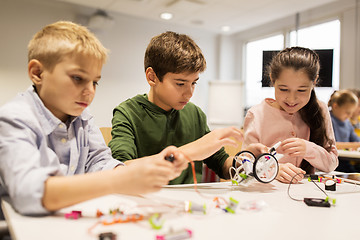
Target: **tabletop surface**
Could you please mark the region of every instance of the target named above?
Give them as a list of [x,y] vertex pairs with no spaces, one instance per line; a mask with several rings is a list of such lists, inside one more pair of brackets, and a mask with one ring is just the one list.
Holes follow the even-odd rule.
[[360,152],[358,151],[354,151],[342,150],[338,150],[339,157],[351,158],[355,160],[360,160]]
[[[53,215],[40,217],[31,217],[19,215],[12,207],[8,198],[2,198],[2,207],[13,239],[21,240],[26,239],[99,239],[99,233],[112,232],[116,234],[118,239],[156,239],[156,235],[168,234],[171,230],[176,232],[185,229],[192,230],[192,239],[304,239],[308,238],[317,239],[359,239],[360,235],[358,228],[359,224],[357,218],[360,212],[360,185],[345,183],[337,184],[336,191],[325,191],[332,199],[336,199],[336,205],[329,208],[308,206],[302,201],[292,200],[288,195],[288,185],[276,181],[266,184],[253,181],[249,186],[232,186],[230,182],[199,184],[197,186],[199,192],[195,192],[194,185],[181,185],[167,186],[158,192],[141,196],[110,195],[84,202],[61,210]],[[102,224],[96,216],[97,209],[105,213],[118,208],[128,214],[137,213],[144,216],[144,220],[136,222],[120,223],[109,225]],[[291,184],[289,193],[294,198],[301,200],[306,197],[325,198],[325,194],[313,183],[304,179],[300,184]],[[162,228],[158,230],[153,229],[149,223],[148,218],[155,213],[160,213],[160,220],[164,222]],[[234,213],[225,212],[222,208],[230,203],[230,197],[239,202]],[[64,214],[68,213],[74,210],[82,211],[82,217],[76,220],[64,218]],[[194,213],[185,212],[184,208],[190,201],[193,205]],[[206,213],[195,211],[197,206],[206,207]],[[220,208],[216,208],[216,196],[219,201]],[[324,183],[318,183],[319,187],[324,189]]]

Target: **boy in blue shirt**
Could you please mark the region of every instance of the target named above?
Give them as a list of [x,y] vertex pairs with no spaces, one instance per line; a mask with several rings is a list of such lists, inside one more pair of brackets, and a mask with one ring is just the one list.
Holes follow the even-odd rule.
[[[330,113],[336,142],[338,143],[337,147],[341,146],[345,147],[346,145],[351,146],[355,146],[355,142],[360,143],[360,138],[356,134],[352,125],[349,120],[355,110],[358,106],[358,99],[352,91],[344,89],[345,90],[334,91],[329,100],[328,105],[331,108]],[[357,171],[354,166],[349,161],[339,158],[339,164],[336,170],[343,172],[355,172]]]
[[[166,149],[156,155],[129,162],[127,167],[122,163],[112,158],[110,150],[105,144],[100,131],[95,125],[92,117],[87,109],[94,97],[96,88],[101,77],[101,70],[107,56],[107,51],[93,34],[89,32],[86,28],[70,22],[60,21],[45,27],[35,35],[28,45],[28,75],[34,84],[27,91],[19,95],[0,109],[0,187],[1,193],[7,193],[10,197],[14,208],[22,214],[46,214],[64,207],[97,197],[112,193],[133,194],[145,193],[158,190],[170,180],[178,176],[187,165],[187,161],[179,151],[173,146]],[[176,157],[174,163],[164,160],[170,153]]]

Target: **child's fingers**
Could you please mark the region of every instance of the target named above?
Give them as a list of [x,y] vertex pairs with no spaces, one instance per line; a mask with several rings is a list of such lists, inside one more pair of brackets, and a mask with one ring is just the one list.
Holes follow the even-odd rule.
[[289,138],[282,140],[281,145],[283,145],[294,142],[294,140],[295,142],[297,138]]
[[138,192],[143,194],[150,193],[160,191],[163,185],[146,185],[146,188],[145,188],[141,191]]
[[233,127],[233,137],[238,141],[242,141],[243,139],[243,133],[240,129]]
[[158,165],[154,165],[155,169],[154,168],[155,174],[155,176],[165,177],[169,180],[173,175],[175,171],[175,169],[172,163],[170,163],[170,166]]
[[175,161],[173,163],[176,169],[182,170],[187,168],[189,163],[189,159],[180,151],[175,151],[177,152],[174,152]]
[[[297,167],[294,165],[290,163],[289,162],[288,166],[294,173],[299,174],[299,175],[301,178],[301,179],[303,178],[303,174],[305,174],[306,172],[302,169],[298,167]],[[300,174],[301,172],[302,174]]]
[[300,157],[304,155],[306,151],[306,147],[305,143],[301,140],[296,138],[292,138],[290,142],[286,141],[282,142],[285,144],[281,145],[281,147],[279,153],[283,153],[293,157]]
[[287,154],[291,155],[289,154],[294,153],[298,151],[300,149],[297,147],[287,147],[289,148],[285,148],[281,149],[283,150],[283,153]]
[[297,147],[299,147],[301,143],[295,138],[289,138],[291,139],[287,139],[281,142],[280,146],[283,151],[285,151],[292,148]]
[[160,186],[167,185],[170,180],[174,174],[174,170],[171,168],[170,168],[163,166],[153,166],[153,169],[149,170],[151,171],[146,171],[145,175],[147,174],[147,176],[142,176],[146,179],[147,179],[147,182],[154,186]]
[[290,152],[288,155],[292,157],[296,157],[304,155],[302,153],[298,151],[293,151],[295,152]]
[[292,183],[296,183],[302,180],[305,173],[306,172],[290,163],[285,163],[287,164],[280,164],[280,170],[277,178],[282,182],[290,183],[292,180]]
[[282,143],[280,146],[283,151],[286,151],[297,146],[298,145],[294,142],[289,142],[291,143]]
[[279,177],[283,183],[284,182],[289,183],[292,179],[293,183],[297,183],[298,181],[299,180],[295,177],[293,180],[294,173],[288,171],[282,170],[283,171],[279,171]]
[[178,150],[175,146],[169,146],[167,147],[159,153],[160,158],[166,159],[165,158],[167,157],[174,156],[174,158]]
[[243,134],[241,130],[235,127],[231,127],[230,129],[230,133],[229,133],[228,137],[233,137],[238,141],[242,141],[243,139]]
[[256,156],[257,156],[263,153],[267,153],[269,152],[269,148],[266,146],[260,143],[251,143],[253,144],[249,144],[246,149],[251,152]]

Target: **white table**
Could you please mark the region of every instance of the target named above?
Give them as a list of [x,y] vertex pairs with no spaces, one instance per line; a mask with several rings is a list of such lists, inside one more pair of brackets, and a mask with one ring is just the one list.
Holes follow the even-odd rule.
[[[326,192],[337,200],[337,205],[329,208],[309,207],[305,203],[292,200],[287,194],[288,185],[275,181],[269,184],[254,183],[247,187],[232,187],[230,182],[199,184],[198,188],[202,195],[195,192],[192,185],[181,185],[165,187],[159,192],[139,197],[133,197],[121,195],[111,195],[85,202],[62,210],[52,216],[38,217],[27,217],[19,215],[11,206],[8,199],[2,199],[3,211],[8,222],[12,238],[20,240],[37,239],[55,240],[74,239],[98,239],[97,233],[112,231],[117,234],[117,239],[125,240],[130,239],[155,239],[155,235],[169,231],[170,226],[175,229],[187,228],[193,231],[193,239],[327,239],[360,239],[359,224],[358,218],[360,213],[360,186],[346,183],[337,185],[337,192]],[[96,210],[107,211],[111,208],[121,207],[141,211],[146,215],[152,212],[163,212],[164,225],[161,230],[153,230],[147,220],[136,223],[122,223],[106,226],[100,224],[94,225],[98,220],[95,216]],[[324,198],[324,194],[312,183],[305,180],[299,184],[291,184],[290,193],[294,198],[315,197]],[[232,197],[240,202],[235,214],[227,213],[213,207],[212,200],[216,195],[228,199]],[[196,203],[207,205],[207,214],[194,214],[182,212],[174,206],[181,206],[185,200],[190,200]],[[251,201],[255,201],[267,205],[261,210],[257,211],[245,210],[241,208]],[[84,216],[77,220],[65,219],[63,214],[73,210],[81,210]],[[325,188],[320,182],[319,187]]]
[[349,160],[353,160],[360,161],[360,152],[358,151],[354,151],[342,150],[338,150],[338,156],[344,158],[348,158]]

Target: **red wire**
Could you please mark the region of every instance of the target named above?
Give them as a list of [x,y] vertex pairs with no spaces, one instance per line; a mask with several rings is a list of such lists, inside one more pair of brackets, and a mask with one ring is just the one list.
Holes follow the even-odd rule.
[[[194,161],[193,161],[188,157],[184,154],[183,154],[188,161],[190,162],[192,169],[193,178],[194,184],[194,188],[196,192],[200,195],[205,198],[210,198],[206,196],[199,192],[198,188],[197,187],[197,181],[195,169]],[[213,200],[213,201],[217,201],[217,199],[222,199],[227,205],[228,203],[224,198],[220,197],[215,197]]]
[[195,191],[199,192],[198,191],[197,186],[197,181],[195,169],[194,162],[188,159],[190,162],[192,169],[194,183],[194,187]]

